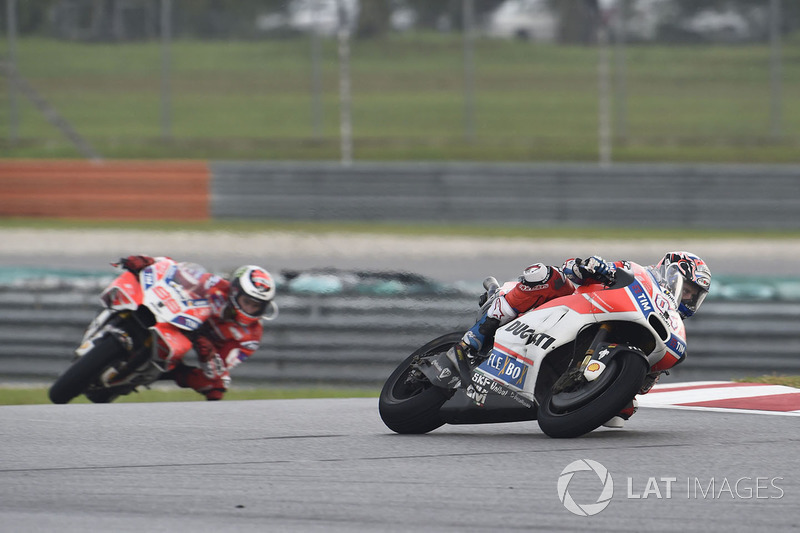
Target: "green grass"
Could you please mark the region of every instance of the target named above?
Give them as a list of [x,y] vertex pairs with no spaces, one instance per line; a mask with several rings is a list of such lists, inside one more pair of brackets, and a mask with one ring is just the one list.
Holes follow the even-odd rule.
[[[162,158],[324,160],[339,158],[338,66],[335,40],[325,40],[322,49],[321,128],[317,131],[314,124],[309,40],[301,38],[239,42],[179,40],[172,45],[172,140],[161,140],[160,91],[161,50],[158,43],[83,44],[38,38],[20,38],[17,47],[19,71],[107,158]],[[366,160],[597,161],[597,50],[591,47],[538,45],[523,42],[479,39],[476,48],[474,139],[466,140],[462,45],[457,35],[412,34],[353,43],[352,78],[355,159]],[[794,95],[800,94],[800,39],[790,38],[783,43],[782,136],[773,139],[770,124],[769,48],[765,45],[719,46],[629,46],[628,51],[624,132],[618,128],[612,157],[617,161],[800,162],[800,105]],[[24,99],[20,98],[20,140],[10,144],[6,131],[0,131],[1,157],[78,157],[76,150]],[[8,85],[0,86],[0,125],[8,124]]]
[[[226,393],[224,400],[228,401],[239,400],[262,400],[285,399],[323,398],[335,398],[378,397],[379,389],[349,387],[347,388],[323,387],[289,388],[276,387],[272,388],[234,388]],[[204,397],[192,390],[164,387],[160,387],[156,389],[144,390],[120,398],[113,403],[173,402],[196,401],[206,401]],[[48,404],[47,387],[0,387],[0,405],[19,405]],[[85,397],[81,396],[70,403],[90,403]]]
[[738,382],[770,384],[777,385],[782,385],[795,388],[800,388],[800,376],[764,375],[766,376],[754,377],[750,377],[734,380]]

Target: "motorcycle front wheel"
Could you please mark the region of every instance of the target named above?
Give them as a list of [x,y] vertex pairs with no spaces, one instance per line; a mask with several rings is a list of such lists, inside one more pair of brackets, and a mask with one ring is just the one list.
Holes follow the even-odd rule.
[[537,417],[540,428],[548,436],[558,438],[573,438],[591,432],[618,414],[634,397],[639,390],[649,367],[647,361],[638,353],[630,351],[617,353],[600,376],[594,381],[582,383],[579,387],[564,391],[548,393],[539,407]]
[[48,395],[53,404],[65,404],[86,391],[89,387],[114,361],[119,355],[122,348],[116,338],[106,335],[95,341],[93,348],[73,363],[50,387]]
[[393,431],[400,434],[425,434],[445,424],[438,410],[453,395],[454,391],[433,386],[423,377],[414,375],[411,364],[417,357],[436,355],[446,351],[462,338],[463,333],[456,332],[439,337],[429,342],[410,355],[397,367],[384,384],[379,400],[379,413],[386,426]]

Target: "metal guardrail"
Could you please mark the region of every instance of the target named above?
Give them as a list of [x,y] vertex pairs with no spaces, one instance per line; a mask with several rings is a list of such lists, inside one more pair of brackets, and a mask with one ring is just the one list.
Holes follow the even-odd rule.
[[[424,342],[447,332],[464,330],[472,324],[478,309],[476,299],[473,295],[435,293],[415,295],[299,294],[282,296],[280,318],[267,324],[261,348],[251,359],[233,371],[234,383],[264,386],[283,384],[379,386],[400,361]],[[719,379],[777,373],[800,374],[800,302],[715,300],[706,302],[701,313],[688,322],[689,354],[687,361],[674,370],[672,378]],[[0,287],[0,377],[4,381],[50,382],[67,367],[85,328],[99,309],[98,290],[86,287],[66,289],[54,287],[36,290]]]
[[345,166],[334,163],[273,162],[211,162],[211,216],[215,218],[267,218],[285,220],[326,221],[334,220],[469,223],[596,225],[598,219],[609,225],[761,229],[799,229],[800,218],[793,215],[800,210],[800,165],[756,165],[616,164],[603,167],[587,164],[384,163],[356,163]]

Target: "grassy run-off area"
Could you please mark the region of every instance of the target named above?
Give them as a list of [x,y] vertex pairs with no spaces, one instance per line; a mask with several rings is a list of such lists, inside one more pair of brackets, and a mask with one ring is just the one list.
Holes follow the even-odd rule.
[[[176,41],[171,45],[170,78],[161,80],[161,48],[159,42],[83,43],[26,37],[18,39],[16,51],[19,72],[105,158],[159,158],[333,160],[339,159],[339,74],[336,41],[325,38],[320,49],[319,83],[315,89],[310,40],[306,37],[247,41]],[[598,49],[590,46],[555,46],[516,41],[478,39],[475,50],[474,93],[466,93],[462,40],[455,34],[413,33],[353,42],[351,63],[354,158],[360,160],[598,161]],[[685,46],[630,45],[627,49],[624,83],[617,81],[614,92],[614,161],[800,162],[800,36],[790,35],[783,42],[779,132],[772,116],[769,45],[761,44],[730,46],[695,45]],[[17,94],[19,117],[18,139],[11,142],[7,126],[0,135],[1,157],[80,157],[76,150],[23,95]],[[10,124],[9,83],[0,84],[0,126]],[[162,114],[162,80],[169,86],[168,115]],[[0,41],[0,55],[6,55],[6,39]]]

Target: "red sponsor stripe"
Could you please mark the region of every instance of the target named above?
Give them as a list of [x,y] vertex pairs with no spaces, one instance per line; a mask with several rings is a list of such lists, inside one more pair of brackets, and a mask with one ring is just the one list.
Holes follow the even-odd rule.
[[525,363],[530,365],[534,365],[533,361],[498,343],[494,343],[494,348],[506,353],[506,354],[511,356]]
[[739,409],[758,410],[787,412],[800,410],[800,392],[792,393],[741,398],[734,398],[676,404],[684,406],[709,407]]
[[734,382],[730,383],[707,384],[690,386],[672,387],[657,387],[651,390],[648,394],[663,392],[661,393],[694,390],[722,388],[757,386],[765,386],[768,384],[758,383],[737,383]]

